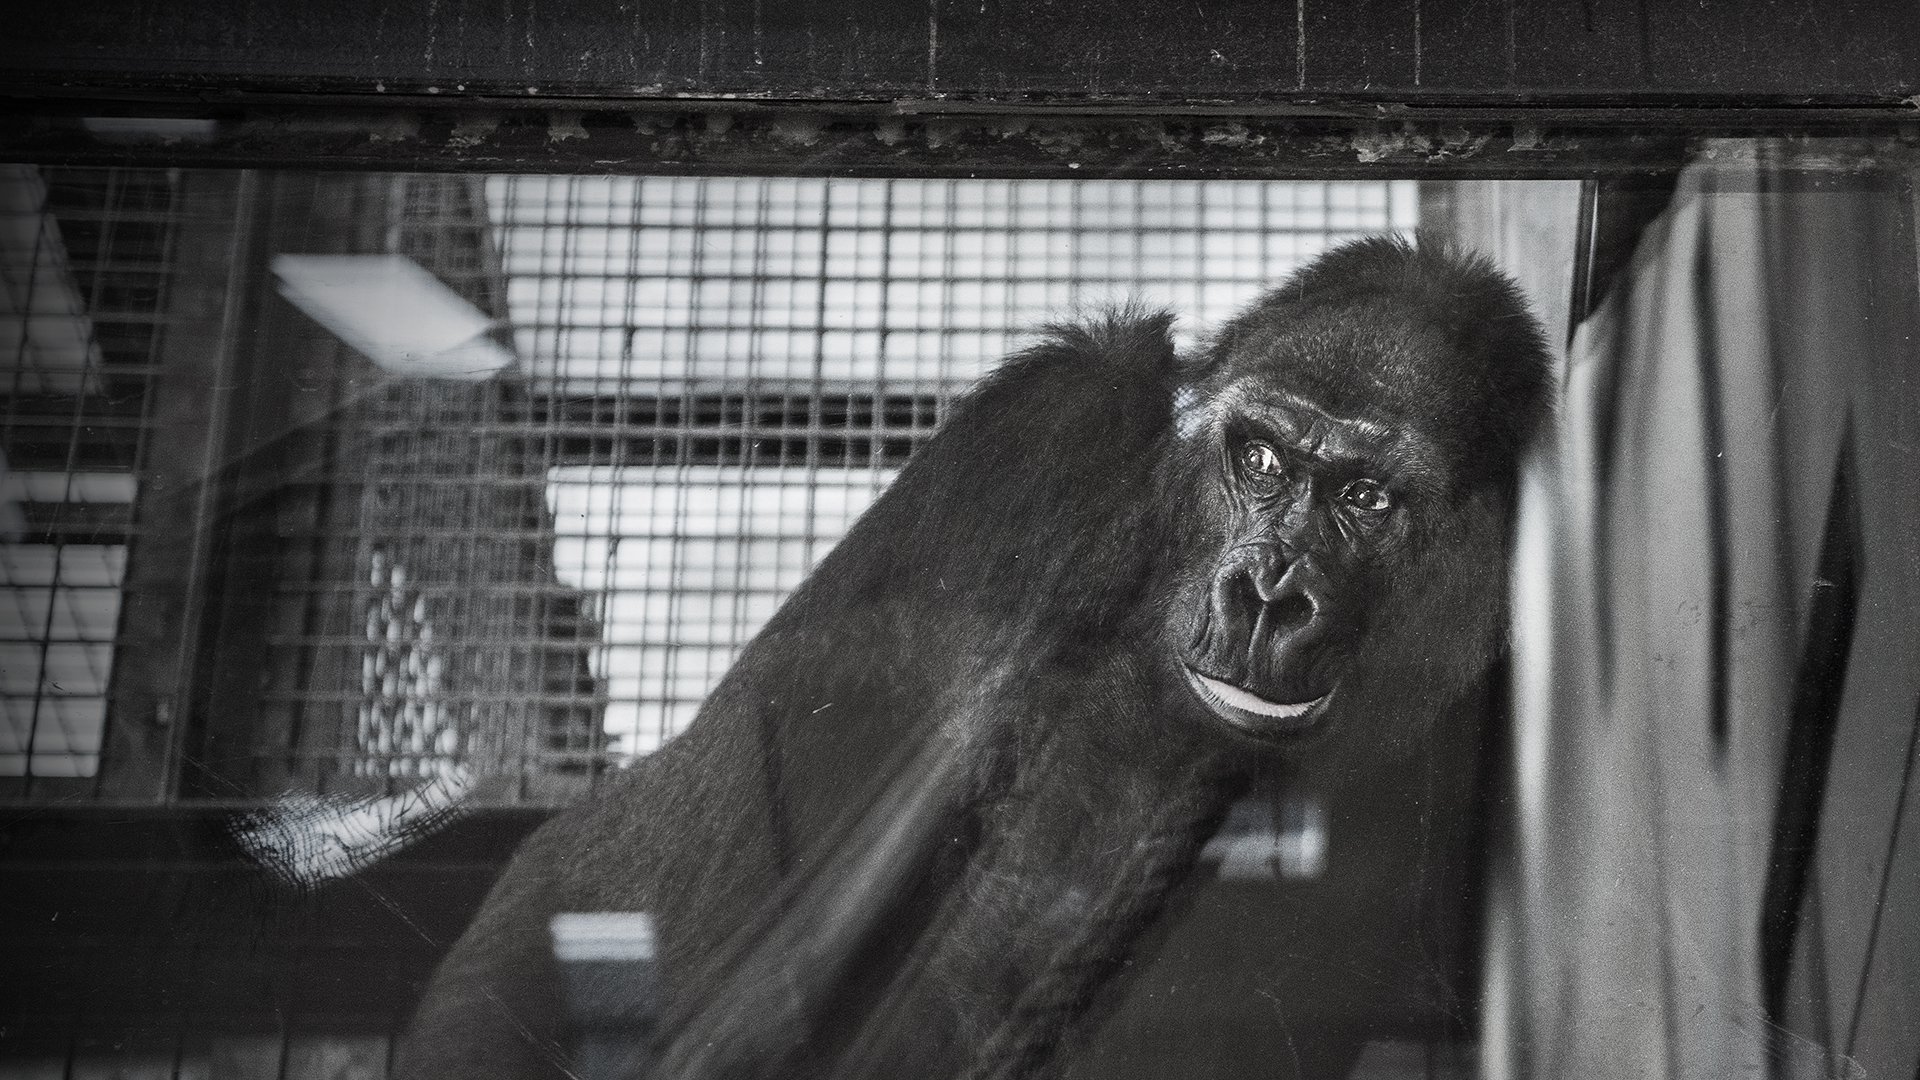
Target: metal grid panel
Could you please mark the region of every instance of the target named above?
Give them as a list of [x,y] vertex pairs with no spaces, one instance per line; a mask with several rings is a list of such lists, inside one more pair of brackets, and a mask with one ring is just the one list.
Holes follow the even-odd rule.
[[129,170],[47,170],[7,165],[0,169],[0,497],[0,692],[0,773],[4,790],[27,791],[36,778],[92,777],[100,765],[115,641],[142,448],[153,350],[161,326],[172,203],[171,183],[166,172]]
[[[544,504],[546,462],[564,447],[566,403],[530,397],[525,379],[512,370],[482,381],[413,377],[381,368],[319,332],[305,317],[279,306],[269,333],[312,345],[309,373],[328,382],[337,403],[286,461],[307,461],[324,480],[310,500],[286,492],[273,530],[288,543],[273,572],[280,595],[265,665],[273,675],[260,731],[236,733],[208,793],[237,790],[258,796],[291,787],[341,793],[379,793],[419,777],[450,777],[461,764],[492,776],[580,775],[602,757],[597,724],[602,698],[586,667],[585,643],[599,637],[579,594],[553,576],[553,524]],[[487,315],[501,316],[498,256],[477,181],[461,177],[401,176],[385,178],[322,178],[282,199],[275,211],[348,235],[273,236],[280,249],[406,256]],[[582,437],[608,434],[589,409]],[[551,800],[554,792],[532,795],[523,786],[503,798]]]
[[[484,383],[394,376],[273,300],[265,266],[244,268],[239,286],[265,318],[237,369],[244,380],[288,376],[301,393],[236,398],[228,426],[278,447],[268,461],[238,463],[237,495],[216,525],[233,553],[228,590],[270,599],[221,611],[201,642],[216,660],[200,691],[209,711],[184,749],[205,771],[182,789],[198,797],[257,798],[290,789],[377,793],[468,767],[515,781],[484,799],[565,800],[602,765],[649,752],[683,727],[747,640],[933,431],[952,397],[1020,343],[1022,331],[1108,303],[1135,302],[1177,310],[1187,343],[1321,248],[1350,236],[1414,226],[1412,183],[997,181],[292,175],[267,178],[266,251],[405,254],[499,323],[519,362]],[[167,310],[168,175],[77,170],[49,188],[25,169],[9,171],[8,302],[16,333],[6,428],[14,538],[4,552],[7,734],[0,769],[48,776],[95,771],[109,710],[115,627],[149,393]],[[264,415],[325,401],[313,415]],[[71,192],[57,222],[42,206]],[[257,682],[258,701],[230,693]]]
[[1186,342],[1321,249],[1350,237],[1415,226],[1413,183],[1007,181],[516,177],[488,181],[488,203],[499,231],[515,340],[533,399],[566,403],[547,418],[563,436],[546,475],[558,578],[593,598],[591,616],[604,634],[592,667],[605,692],[607,752],[616,758],[646,753],[682,728],[746,641],[890,480],[908,452],[930,433],[950,398],[1020,344],[1022,331],[1106,304],[1137,302],[1180,311]]

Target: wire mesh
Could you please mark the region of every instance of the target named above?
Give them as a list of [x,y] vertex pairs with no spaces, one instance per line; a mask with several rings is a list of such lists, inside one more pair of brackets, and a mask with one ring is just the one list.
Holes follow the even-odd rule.
[[[1185,346],[1317,251],[1349,237],[1415,226],[1413,183],[919,180],[269,174],[257,247],[227,296],[250,312],[232,378],[284,389],[235,396],[224,422],[264,452],[230,463],[211,506],[230,600],[189,631],[204,660],[180,700],[201,703],[181,742],[192,773],[168,789],[197,798],[262,798],[288,790],[378,793],[463,769],[511,781],[481,799],[548,802],[570,799],[602,769],[650,752],[684,728],[745,643],[935,430],[953,398],[1044,323],[1124,302],[1174,310]],[[181,174],[13,169],[4,173],[9,382],[4,427],[11,538],[0,553],[9,598],[0,625],[5,713],[0,776],[91,774],[121,703],[110,690],[121,581],[145,542],[130,531],[143,486],[196,483],[175,460],[142,461],[143,420],[165,329],[189,316],[168,306],[171,236],[199,227],[169,208]],[[410,258],[492,321],[516,362],[487,379],[420,378],[356,351],[274,296],[273,257],[301,253],[361,253]]]
[[99,767],[142,442],[154,344],[162,325],[173,192],[167,173],[153,170],[42,170],[0,165],[0,498],[0,718],[0,790],[25,791],[32,778],[92,777]]
[[684,727],[744,644],[935,428],[949,401],[1038,326],[1105,305],[1133,303],[1179,311],[1186,344],[1316,252],[1349,237],[1415,226],[1415,185],[1386,183],[503,177],[487,181],[488,208],[499,231],[513,335],[533,399],[566,404],[546,417],[557,440],[546,477],[558,578],[587,595],[603,637],[593,653],[593,674],[604,688],[606,752],[617,759],[647,753]]
[[[598,636],[584,597],[554,577],[552,519],[544,504],[546,465],[559,444],[543,419],[554,403],[533,399],[516,371],[479,381],[399,375],[333,342],[313,366],[337,400],[299,457],[325,479],[273,576],[288,616],[277,619],[266,662],[274,680],[264,702],[272,723],[234,738],[204,790],[266,794],[289,787],[351,793],[381,792],[418,777],[448,777],[462,764],[486,775],[583,774],[603,756],[597,721],[604,699],[586,666],[587,644]],[[353,220],[352,236],[307,236],[302,250],[405,256],[489,317],[503,316],[498,255],[477,180],[463,177],[399,176],[316,180],[274,208],[334,227]],[[283,308],[296,337],[325,337]],[[528,797],[524,786],[509,791],[509,800]],[[286,514],[274,526],[285,540]]]

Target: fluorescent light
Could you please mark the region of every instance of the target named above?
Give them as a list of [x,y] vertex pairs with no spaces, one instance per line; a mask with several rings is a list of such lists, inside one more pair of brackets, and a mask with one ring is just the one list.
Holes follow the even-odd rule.
[[486,335],[494,321],[408,257],[397,255],[278,255],[271,264],[283,296],[310,317],[385,370],[401,376],[479,381],[487,378],[514,361],[512,353]]

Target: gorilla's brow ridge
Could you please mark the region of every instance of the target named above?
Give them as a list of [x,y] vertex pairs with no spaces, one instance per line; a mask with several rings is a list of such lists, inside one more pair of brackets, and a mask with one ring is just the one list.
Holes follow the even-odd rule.
[[1365,417],[1337,415],[1311,399],[1284,389],[1274,396],[1273,403],[1299,412],[1312,414],[1331,423],[1335,427],[1347,429],[1375,439],[1390,440],[1397,436],[1398,430],[1395,426]]

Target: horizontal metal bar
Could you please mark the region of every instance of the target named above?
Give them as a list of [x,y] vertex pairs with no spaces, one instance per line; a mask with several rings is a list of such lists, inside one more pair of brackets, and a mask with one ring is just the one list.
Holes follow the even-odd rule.
[[937,428],[935,422],[890,422],[886,418],[817,423],[770,420],[758,421],[687,419],[662,423],[630,418],[610,417],[595,422],[538,420],[483,420],[471,424],[438,422],[424,418],[413,422],[385,418],[342,424],[338,427],[364,437],[412,437],[422,441],[435,438],[498,437],[516,440],[547,440],[577,437],[674,440],[699,437],[779,439],[783,441],[882,438],[929,439]]
[[[270,634],[266,640],[276,647],[353,650],[376,650],[392,646],[406,646],[450,655],[464,649],[547,653],[573,660],[584,658],[588,649],[598,650],[605,647],[704,650],[744,647],[745,641],[704,643],[657,637],[604,640],[598,632],[604,626],[589,626],[595,634],[573,638],[554,636],[457,635],[443,633],[437,626],[430,642],[417,639],[388,640],[349,635]],[[749,595],[745,590],[723,590],[694,594],[679,590],[611,590],[626,595],[679,596],[696,595],[728,597]],[[782,594],[790,590],[759,590],[757,595]],[[732,620],[714,620],[704,625],[725,625]]]
[[[585,590],[561,583],[485,582],[461,581],[419,582],[410,580],[398,588],[410,596],[491,599],[517,597],[595,598],[601,595],[653,595],[750,597],[787,595],[792,587],[729,586],[723,589],[689,590],[676,585],[653,588],[608,587],[602,590]],[[327,596],[386,595],[395,587],[369,584],[363,581],[279,583],[274,590],[277,595]],[[805,538],[788,535],[737,534],[718,539],[733,543],[769,540],[803,542]],[[567,539],[611,539],[644,540],[650,538],[618,533],[567,533]],[[284,635],[271,640],[328,643],[336,640],[328,635]],[[369,645],[367,638],[347,636],[338,640]]]
[[[263,692],[260,700],[267,703],[339,704],[358,705],[397,701],[454,704],[500,703],[534,706],[598,706],[617,700],[605,694],[581,694],[573,695],[548,692],[493,692],[479,691],[445,692],[389,699],[369,696],[356,691],[309,691],[305,692]],[[669,702],[697,702],[705,700],[701,697],[672,697],[644,699],[650,703]]]
[[[15,428],[44,428],[48,429],[77,428],[139,429],[152,426],[148,420],[140,416],[104,414],[95,414],[83,411],[76,411],[65,416],[42,413],[12,413],[0,414],[0,425]],[[4,408],[5,400],[0,398],[0,408]]]
[[[1732,110],[1711,96],[1658,98],[1640,107],[1615,95],[1604,108],[1576,99],[1520,102],[1499,96],[1406,103],[1367,95],[1305,102],[1182,103],[697,100],[684,97],[552,98],[475,93],[460,96],[328,95],[322,90],[208,102],[151,81],[61,96],[48,86],[0,117],[0,141],[15,161],[69,164],[303,168],[670,175],[764,175],[1234,179],[1453,177],[1547,178],[1626,174],[1678,165],[1691,139],[1756,131],[1898,135],[1911,116],[1910,105],[1843,101],[1765,108],[1749,98]],[[207,118],[213,123],[190,138],[141,140],[96,132],[83,123],[111,96],[159,102],[148,115]]]

